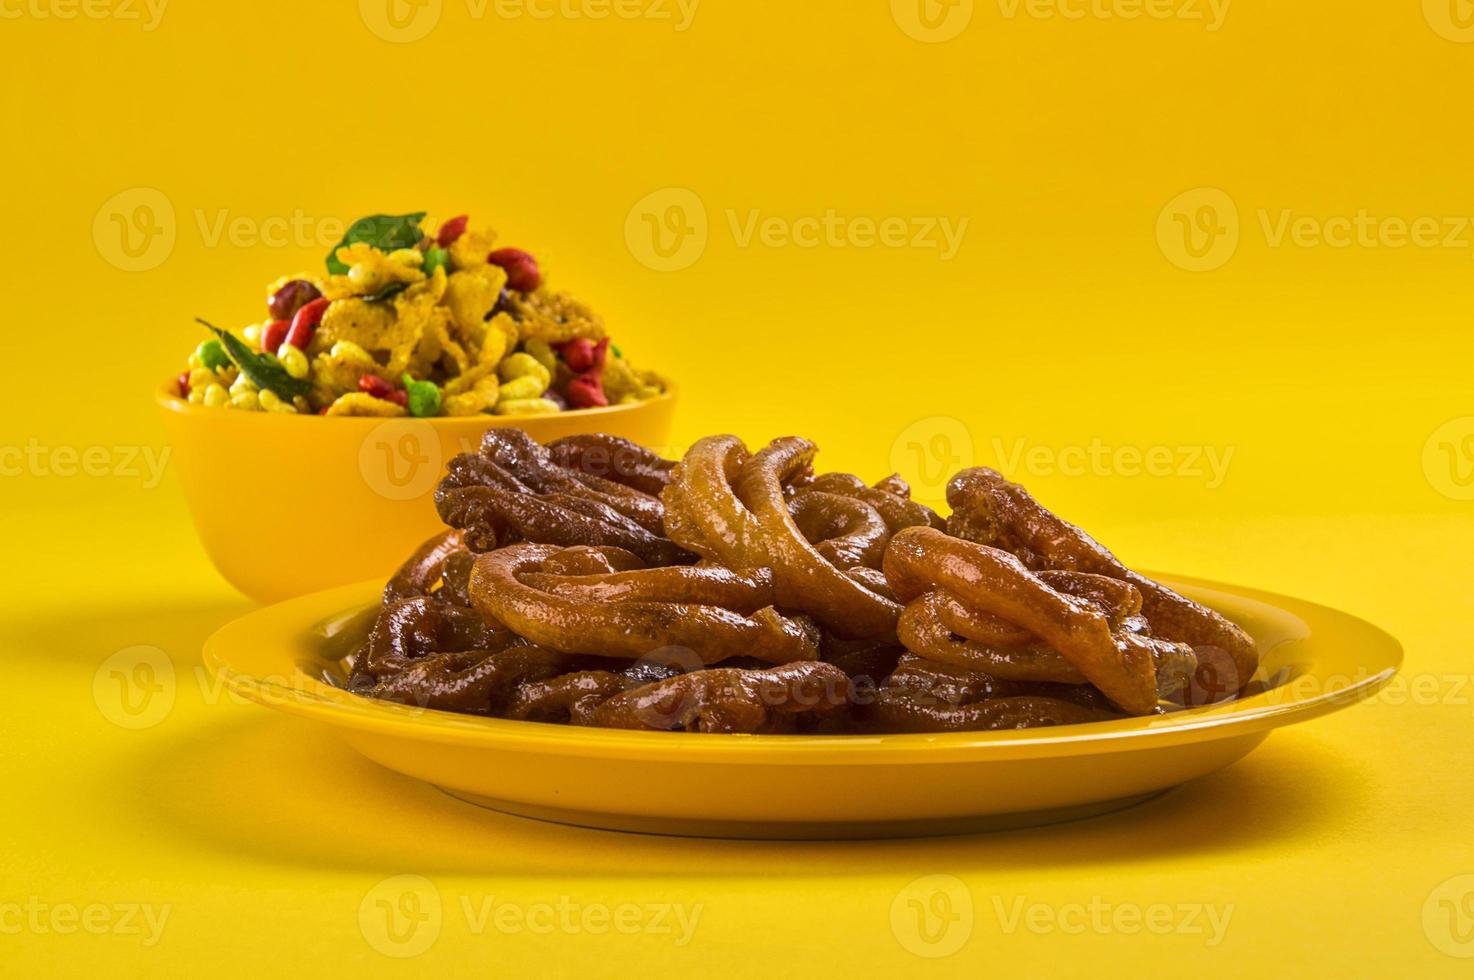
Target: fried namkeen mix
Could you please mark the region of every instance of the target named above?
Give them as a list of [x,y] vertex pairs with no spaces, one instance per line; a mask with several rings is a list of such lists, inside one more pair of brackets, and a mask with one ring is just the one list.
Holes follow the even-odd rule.
[[217,335],[199,345],[175,383],[179,396],[199,405],[240,410],[388,418],[403,416],[533,415],[634,403],[664,394],[666,384],[655,374],[635,368],[611,342],[602,318],[579,300],[548,288],[538,260],[519,248],[493,248],[497,235],[488,228],[470,228],[465,214],[434,225],[419,214],[371,216],[357,220],[326,258],[327,276],[305,273],[276,280],[267,290],[268,319],[234,334],[204,323]]
[[350,690],[421,707],[526,721],[648,730],[756,734],[980,731],[1077,724],[1173,710],[1235,695],[1253,677],[1259,657],[1252,638],[1221,615],[1128,568],[1081,530],[1054,515],[991,469],[965,469],[949,483],[950,518],[915,501],[898,475],[870,484],[851,474],[815,471],[817,448],[804,438],[780,438],[754,452],[732,435],[702,438],[676,462],[615,436],[581,434],[542,447],[518,429],[492,429],[477,451],[453,459],[435,497],[446,531],[422,545],[387,583],[377,621],[351,662]]

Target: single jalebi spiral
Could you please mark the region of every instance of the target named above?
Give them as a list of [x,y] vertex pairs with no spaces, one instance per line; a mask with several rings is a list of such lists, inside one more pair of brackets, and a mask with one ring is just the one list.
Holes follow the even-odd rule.
[[1088,534],[1044,508],[1023,488],[991,469],[977,468],[961,471],[950,481],[947,493],[953,512],[948,524],[949,533],[968,540],[1008,551],[1033,570],[1058,569],[1099,575],[1131,584],[1141,595],[1141,614],[1153,636],[1191,646],[1198,664],[1186,697],[1192,703],[1229,697],[1247,685],[1258,667],[1258,652],[1254,641],[1238,626],[1220,614],[1127,567]]

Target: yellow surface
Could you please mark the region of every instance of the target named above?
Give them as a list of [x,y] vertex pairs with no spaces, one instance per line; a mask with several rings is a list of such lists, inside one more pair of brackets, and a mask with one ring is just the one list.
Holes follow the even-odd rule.
[[[6,382],[0,386],[0,521],[4,521],[5,810],[0,861],[0,973],[163,976],[206,964],[220,975],[524,973],[981,973],[1101,973],[1468,975],[1470,944],[1474,725],[1467,603],[1474,460],[1470,159],[1474,136],[1460,107],[1474,64],[1460,3],[1235,0],[1213,31],[1202,20],[1105,17],[1130,5],[979,3],[951,41],[889,0],[702,2],[685,31],[662,19],[506,16],[519,9],[446,2],[425,38],[397,44],[383,7],[352,2],[168,3],[152,30],[145,3],[0,3],[0,105],[6,124]],[[195,672],[202,638],[249,606],[215,575],[195,540],[149,396],[199,339],[192,316],[238,325],[258,317],[265,282],[321,261],[325,220],[414,207],[484,216],[607,316],[627,353],[685,383],[676,441],[725,428],[755,439],[797,429],[821,441],[828,463],[878,476],[898,463],[932,497],[945,464],[998,461],[1133,562],[1300,595],[1365,616],[1405,642],[1405,679],[1369,705],[1277,734],[1241,764],[1139,809],[1077,825],[951,841],[826,845],[701,844],[568,830],[488,815],[363,761],[304,722],[232,702]],[[665,902],[702,907],[695,934],[498,931],[482,899],[530,911],[565,896],[583,910]],[[99,709],[117,652],[157,646],[176,667],[176,698],[153,728],[123,729]],[[380,881],[420,874],[409,899],[442,897],[441,931],[418,957],[396,962],[372,946]],[[864,245],[866,225],[846,224],[843,245],[799,245],[829,210],[849,218],[968,221],[959,249]],[[1116,908],[1234,907],[1224,935],[1135,933],[1074,918],[1096,898]],[[277,544],[282,565],[305,561],[291,499],[321,488],[284,487],[281,500],[240,502],[253,532]],[[156,945],[123,927],[59,935],[70,910],[118,903],[171,910]],[[931,907],[931,947],[905,916]],[[51,913],[36,924],[11,913],[32,900]],[[1039,903],[1038,932],[1011,913]]]

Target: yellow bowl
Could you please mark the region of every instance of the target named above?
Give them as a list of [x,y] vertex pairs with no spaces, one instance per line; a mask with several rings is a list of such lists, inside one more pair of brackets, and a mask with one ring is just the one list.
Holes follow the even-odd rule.
[[1020,826],[1107,812],[1225,767],[1251,751],[1272,729],[1337,710],[1371,694],[1391,679],[1402,661],[1395,639],[1360,619],[1313,603],[1242,588],[1177,578],[1172,586],[1234,618],[1252,634],[1264,656],[1254,691],[1234,702],[1159,716],[1027,731],[871,736],[750,736],[604,730],[465,716],[360,698],[331,683],[342,676],[340,661],[373,617],[382,583],[373,581],[300,598],[250,613],[215,633],[204,646],[205,661],[237,693],[325,725],[370,759],[469,801],[505,812],[585,826],[701,836],[808,838],[907,836]]
[[255,600],[270,602],[376,576],[386,577],[418,544],[442,528],[433,504],[433,490],[452,456],[475,449],[487,428],[518,426],[543,443],[574,434],[601,432],[628,438],[655,449],[667,448],[677,391],[637,404],[565,412],[547,416],[377,419],[288,415],[206,408],[178,398],[171,383],[157,393],[174,460],[198,534],[214,565],[231,584]]

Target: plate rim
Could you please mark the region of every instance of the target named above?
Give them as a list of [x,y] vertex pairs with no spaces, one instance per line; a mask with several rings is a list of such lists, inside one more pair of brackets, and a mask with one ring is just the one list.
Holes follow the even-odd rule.
[[[1373,623],[1332,607],[1272,592],[1182,575],[1162,575],[1162,579],[1189,591],[1216,592],[1262,604],[1306,623],[1325,621],[1354,629],[1369,650],[1374,642],[1382,656],[1363,675],[1305,698],[1263,700],[1283,686],[1242,700],[1180,713],[1027,730],[862,735],[768,735],[654,732],[583,727],[465,715],[369,699],[314,679],[290,652],[323,620],[363,611],[383,589],[377,578],[314,593],[251,610],[216,630],[205,642],[202,653],[205,665],[219,676],[230,691],[262,705],[361,734],[406,737],[413,741],[538,754],[749,765],[878,765],[1019,759],[1143,750],[1244,735],[1318,717],[1369,698],[1393,679],[1405,659],[1400,641]],[[230,653],[245,647],[270,649],[291,672],[266,676],[238,667]]]

